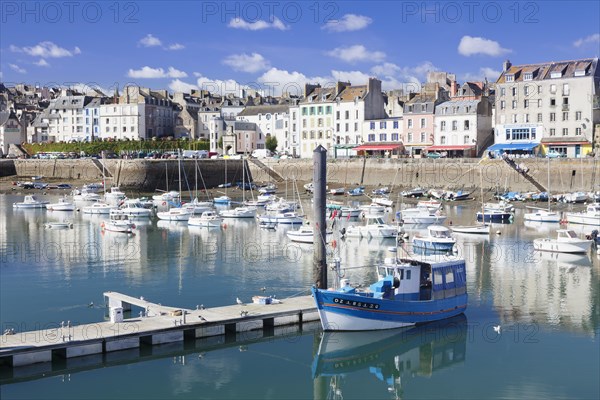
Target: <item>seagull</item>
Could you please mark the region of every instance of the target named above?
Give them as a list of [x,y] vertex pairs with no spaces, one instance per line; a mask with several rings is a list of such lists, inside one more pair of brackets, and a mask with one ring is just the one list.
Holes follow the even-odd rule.
[[267,291],[266,290],[266,287],[262,287],[260,290],[263,292]]
[[493,328],[495,332],[499,335],[500,335],[501,331],[501,326],[499,325],[495,326]]
[[92,302],[91,301],[88,305],[89,308],[94,307],[94,303]]
[[236,298],[236,301],[238,305],[244,305],[244,303],[238,298]]

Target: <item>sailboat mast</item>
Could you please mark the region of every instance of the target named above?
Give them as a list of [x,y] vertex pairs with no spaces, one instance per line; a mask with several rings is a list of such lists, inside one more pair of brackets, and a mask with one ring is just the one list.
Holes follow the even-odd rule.
[[547,174],[547,179],[548,183],[547,187],[548,205],[548,211],[550,211],[551,198],[550,195],[550,157],[548,157]]

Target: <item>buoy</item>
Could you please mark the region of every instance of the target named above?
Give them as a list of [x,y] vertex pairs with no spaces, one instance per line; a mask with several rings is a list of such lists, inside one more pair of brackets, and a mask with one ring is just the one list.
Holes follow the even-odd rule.
[[497,235],[501,235],[501,231],[499,230],[497,230],[496,233]]
[[166,201],[163,201],[162,205],[165,206],[167,205]]

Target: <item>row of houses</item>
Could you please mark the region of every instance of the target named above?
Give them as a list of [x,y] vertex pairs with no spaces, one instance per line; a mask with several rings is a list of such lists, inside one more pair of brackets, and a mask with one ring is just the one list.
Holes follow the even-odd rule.
[[487,152],[512,152],[537,153],[554,150],[573,157],[584,156],[592,152],[600,136],[600,72],[597,58],[514,66],[507,59],[496,82],[467,82],[459,84],[454,74],[432,70],[418,93],[405,93],[400,90],[383,93],[380,80],[372,78],[360,86],[341,81],[330,87],[306,84],[301,96],[266,97],[255,91],[244,91],[237,96],[220,96],[201,89],[182,94],[129,85],[111,97],[98,93],[78,93],[74,90],[0,86],[0,151],[7,153],[8,143],[60,141],[121,140],[146,140],[170,136],[209,140],[211,151],[230,153],[247,153],[264,148],[268,136],[277,138],[277,151],[300,157],[311,157],[314,148],[320,144],[327,149],[330,157],[348,157],[364,152],[389,157],[411,156],[418,157],[431,152],[460,157],[475,157]]

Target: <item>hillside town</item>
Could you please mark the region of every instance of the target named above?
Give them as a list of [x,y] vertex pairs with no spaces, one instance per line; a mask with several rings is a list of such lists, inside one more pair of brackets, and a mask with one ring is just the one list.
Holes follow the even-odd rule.
[[22,143],[111,141],[126,140],[141,141],[180,138],[209,142],[210,152],[226,155],[249,154],[256,150],[265,149],[267,138],[275,137],[277,154],[308,159],[316,146],[321,145],[328,150],[328,158],[342,158],[365,154],[381,157],[497,157],[506,153],[527,156],[585,157],[597,154],[600,149],[600,71],[597,58],[521,65],[513,65],[508,59],[504,62],[500,76],[478,81],[459,82],[455,74],[432,70],[417,90],[394,90],[383,92],[381,80],[369,77],[368,82],[338,82],[326,88],[318,84],[303,84],[299,94],[285,92],[280,96],[265,95],[263,90],[240,87],[236,94],[221,94],[199,89],[184,93],[130,85],[116,90],[110,95],[91,88],[84,93],[77,89],[23,84],[7,85],[0,83],[0,156],[17,156]]

